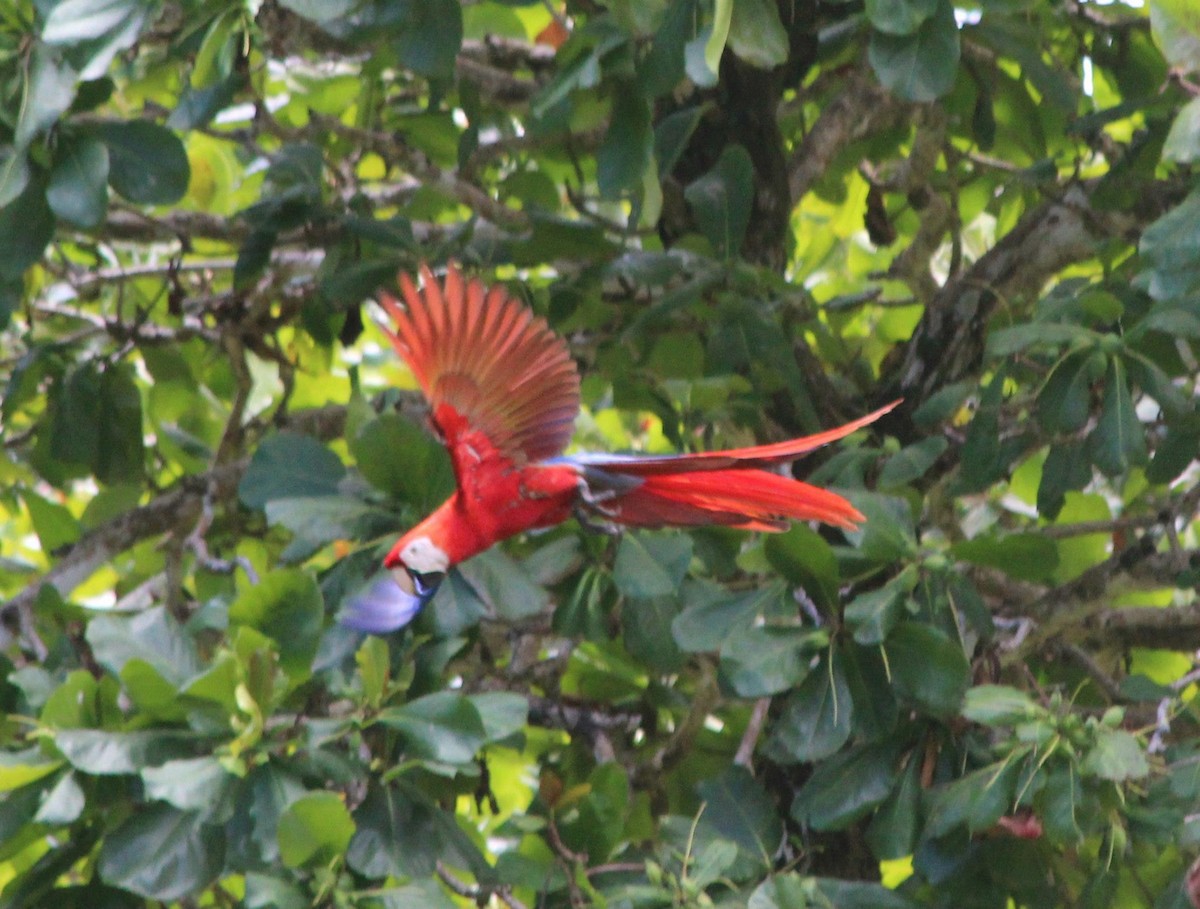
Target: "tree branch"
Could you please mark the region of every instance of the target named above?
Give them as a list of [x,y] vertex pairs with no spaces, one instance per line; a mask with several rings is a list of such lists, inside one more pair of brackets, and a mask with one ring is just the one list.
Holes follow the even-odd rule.
[[792,154],[787,165],[789,189],[792,203],[796,204],[812,187],[815,182],[825,176],[834,158],[853,142],[896,125],[908,115],[911,106],[895,98],[864,69],[855,69],[845,80],[840,94],[825,106],[812,128]]

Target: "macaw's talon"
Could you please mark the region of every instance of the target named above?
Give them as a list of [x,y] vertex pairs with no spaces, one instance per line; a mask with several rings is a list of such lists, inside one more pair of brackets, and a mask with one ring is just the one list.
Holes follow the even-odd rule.
[[580,377],[566,343],[526,306],[509,297],[502,285],[489,288],[450,265],[442,283],[423,264],[419,290],[408,275],[400,274],[400,300],[384,292],[379,301],[392,321],[382,329],[415,377],[429,404],[430,421],[449,452],[458,486],[450,498],[398,540],[383,563],[400,573],[369,586],[348,604],[344,619],[350,626],[379,633],[406,625],[432,595],[435,582],[450,567],[515,534],[555,526],[574,515],[584,527],[611,535],[623,527],[644,527],[721,525],[750,530],[782,531],[794,521],[814,520],[849,529],[863,518],[843,497],[769,470],[862,428],[892,409],[895,403],[837,428],[784,442],[723,451],[659,456],[592,453],[564,456],[580,406]]
[[577,522],[587,531],[614,537],[622,534],[622,528],[611,521],[602,519],[597,520],[595,509],[589,510],[584,504],[580,503],[574,507],[573,514]]

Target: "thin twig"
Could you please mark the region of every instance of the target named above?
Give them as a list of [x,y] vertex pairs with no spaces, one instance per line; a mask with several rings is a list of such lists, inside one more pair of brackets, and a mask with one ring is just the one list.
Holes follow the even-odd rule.
[[750,717],[737,750],[733,759],[733,764],[751,768],[754,750],[764,724],[770,704],[770,698],[763,697],[757,700],[752,709]]
[[444,885],[458,896],[474,901],[478,905],[484,905],[490,897],[494,896],[511,909],[527,909],[524,903],[513,895],[511,888],[506,885],[500,885],[493,887],[482,887],[477,884],[470,884],[462,880],[452,873],[442,861],[438,860],[435,865],[435,872]]

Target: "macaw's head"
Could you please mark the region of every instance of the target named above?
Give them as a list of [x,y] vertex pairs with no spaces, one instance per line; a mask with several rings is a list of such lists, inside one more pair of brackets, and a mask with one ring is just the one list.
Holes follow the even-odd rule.
[[340,617],[341,623],[357,630],[378,634],[395,631],[409,623],[433,596],[450,566],[449,555],[424,532],[423,525],[418,525],[398,541],[384,560],[385,572],[377,576],[348,601]]

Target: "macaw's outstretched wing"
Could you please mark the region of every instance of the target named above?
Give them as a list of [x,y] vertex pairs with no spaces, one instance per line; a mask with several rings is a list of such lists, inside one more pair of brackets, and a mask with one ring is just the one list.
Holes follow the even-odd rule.
[[558,455],[569,442],[580,404],[579,375],[565,342],[523,304],[509,297],[501,285],[487,289],[477,278],[466,282],[456,267],[451,264],[441,285],[425,265],[420,268],[422,287],[418,290],[406,274],[399,275],[403,306],[393,296],[382,294],[380,302],[393,320],[394,330],[384,330],[417,379],[431,406],[433,420],[458,465],[461,461],[459,446],[470,431],[481,432],[495,449],[519,466]]
[[628,526],[692,526],[716,524],[755,530],[783,530],[794,520],[815,520],[849,529],[864,518],[843,496],[760,468],[786,462],[816,448],[842,438],[879,418],[896,406],[896,402],[858,419],[828,431],[779,443],[707,453],[656,456],[581,454],[563,458],[578,468],[588,491],[584,504],[606,520]]

